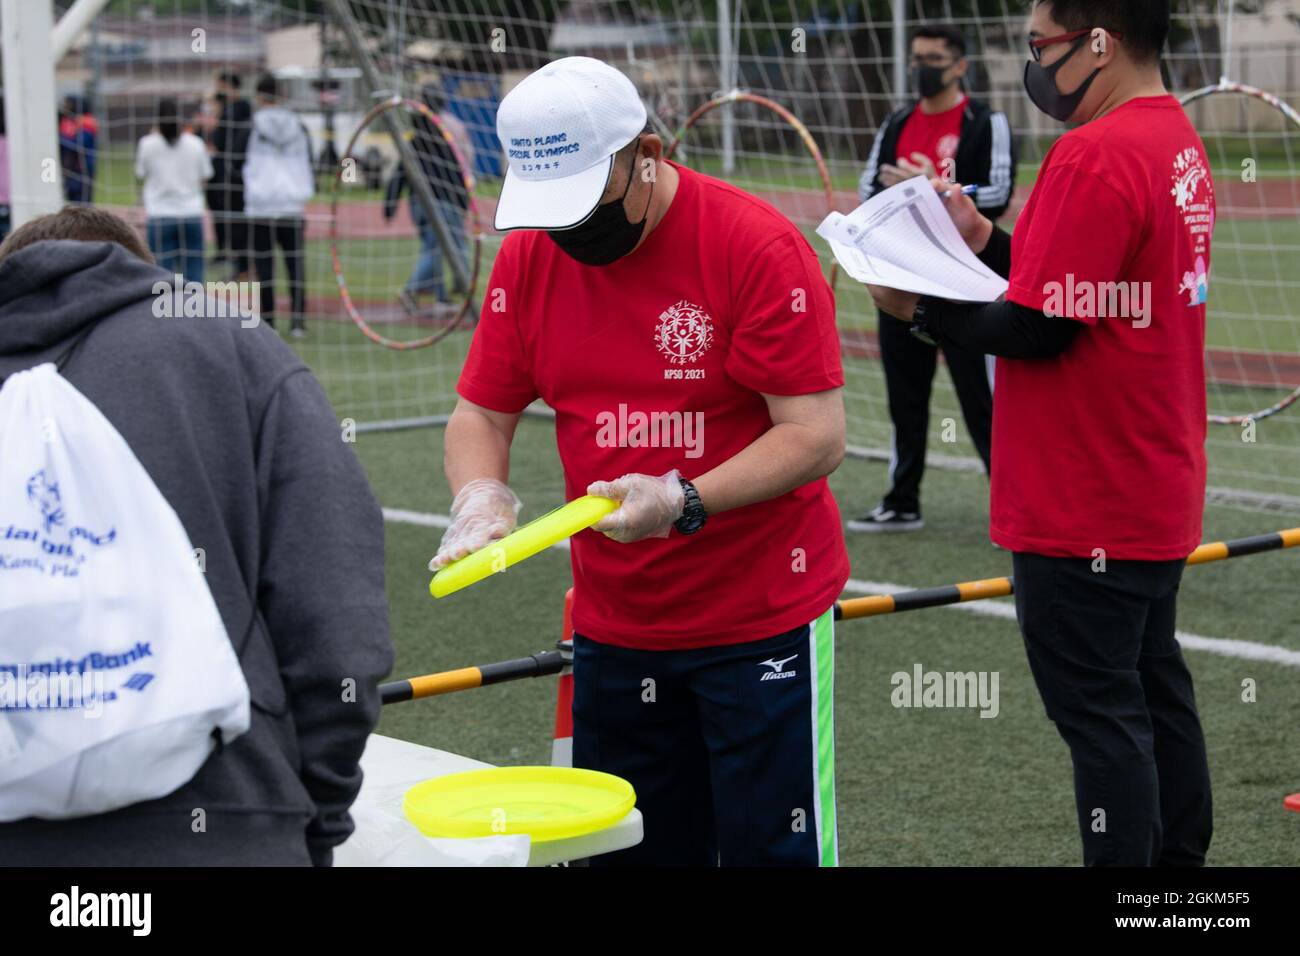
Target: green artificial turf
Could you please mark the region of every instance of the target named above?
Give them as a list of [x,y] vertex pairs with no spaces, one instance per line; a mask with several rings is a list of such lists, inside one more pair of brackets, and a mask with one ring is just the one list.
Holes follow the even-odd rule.
[[[841,855],[844,865],[1034,865],[1079,863],[1068,754],[1042,711],[1014,622],[954,609],[933,609],[837,625],[836,682],[837,796]],[[1189,651],[1210,751],[1216,806],[1216,835],[1209,862],[1218,865],[1300,865],[1300,818],[1283,811],[1282,797],[1300,789],[1300,685],[1295,668]],[[571,580],[567,552],[552,550],[436,603],[428,596],[428,564],[441,533],[436,529],[392,522],[387,525],[387,568],[398,676],[407,676],[522,656],[551,647],[559,635],[563,595]],[[927,530],[915,535],[849,537],[854,579],[911,586],[935,585],[1010,573],[1010,559],[986,540],[987,486],[982,476],[931,470],[925,481]],[[547,763],[555,705],[555,679],[549,676],[392,706],[383,715],[380,732],[499,764]],[[1183,587],[1179,628],[1198,635],[1256,642],[1300,650],[1300,632],[1293,622],[1298,553],[1282,551],[1189,569]],[[450,498],[441,475],[442,431],[422,430],[359,436],[356,447],[382,503],[390,507],[446,515]],[[974,710],[894,709],[890,676],[919,663],[927,670],[996,671],[1000,678],[1000,715],[982,720]],[[561,477],[550,423],[525,419],[516,439],[511,482],[525,502],[523,521],[560,501]],[[848,461],[831,481],[843,512],[859,513],[875,503],[887,479],[883,465]],[[1275,517],[1212,507],[1207,513],[1207,539],[1260,533],[1279,526]],[[1256,681],[1258,702],[1242,702],[1242,681]],[[763,584],[736,578],[734,599]]]

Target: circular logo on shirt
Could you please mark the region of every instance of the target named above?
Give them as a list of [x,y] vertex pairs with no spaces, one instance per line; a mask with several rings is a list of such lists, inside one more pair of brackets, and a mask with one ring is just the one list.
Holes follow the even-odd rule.
[[675,365],[697,361],[711,346],[713,338],[713,325],[710,316],[699,307],[683,299],[661,313],[655,336],[657,349]]
[[936,154],[940,161],[955,158],[958,150],[959,142],[959,135],[947,134],[940,138],[936,147]]

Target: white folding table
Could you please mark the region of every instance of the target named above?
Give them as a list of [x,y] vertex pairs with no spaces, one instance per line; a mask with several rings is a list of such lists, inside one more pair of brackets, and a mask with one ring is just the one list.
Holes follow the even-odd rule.
[[544,866],[586,858],[637,845],[643,837],[643,821],[636,807],[616,825],[582,837],[528,844],[527,837],[500,836],[473,840],[433,840],[422,835],[403,815],[401,804],[405,791],[419,782],[447,774],[492,766],[463,756],[372,733],[361,761],[364,781],[352,811],[357,831],[334,851],[335,866],[420,865],[515,865]]

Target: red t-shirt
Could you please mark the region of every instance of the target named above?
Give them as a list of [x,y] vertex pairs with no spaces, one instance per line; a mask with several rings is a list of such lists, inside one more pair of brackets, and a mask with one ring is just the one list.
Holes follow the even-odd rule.
[[[725,183],[674,164],[681,183],[661,222],[636,252],[605,267],[582,266],[538,230],[508,234],[495,261],[482,315],[457,387],[466,400],[504,413],[518,412],[539,395],[555,411],[557,440],[569,499],[582,495],[590,482],[638,472],[657,476],[677,467],[686,478],[697,477],[736,455],[773,426],[761,393],[789,396],[830,390],[844,385],[832,295],[813,250],[794,226],[771,206]],[[710,516],[701,532],[621,545],[590,529],[573,536],[571,557],[575,582],[574,629],[596,641],[646,649],[673,649],[737,643],[774,636],[813,620],[834,604],[850,571],[837,507],[824,478],[778,498]]]
[[998,359],[995,386],[991,527],[993,540],[1007,549],[1056,556],[1093,556],[1097,547],[1114,559],[1171,560],[1187,557],[1200,542],[1206,480],[1205,302],[1215,210],[1214,189],[1203,144],[1175,97],[1136,98],[1100,119],[1066,133],[1050,150],[1013,235],[1009,301],[1085,323],[1070,346],[1055,358],[1026,360]]
[[[963,115],[968,100],[964,95],[956,106],[939,113],[927,114],[918,105],[905,122],[898,139],[896,159],[907,159],[910,163],[913,152],[920,152],[930,159],[939,175],[943,176],[947,172],[955,175],[955,165],[960,136]],[[945,169],[945,161],[951,165],[949,169]]]

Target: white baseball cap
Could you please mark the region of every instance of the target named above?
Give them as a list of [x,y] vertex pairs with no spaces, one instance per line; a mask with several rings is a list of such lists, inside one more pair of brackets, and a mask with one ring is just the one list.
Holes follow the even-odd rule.
[[608,185],[615,153],[641,134],[647,121],[646,110],[633,84],[625,75],[600,59],[576,56],[559,59],[530,74],[503,98],[497,112],[497,133],[509,163],[496,209],[494,226],[498,231],[522,228],[562,230],[581,224],[591,215]]

